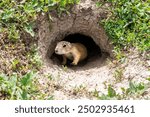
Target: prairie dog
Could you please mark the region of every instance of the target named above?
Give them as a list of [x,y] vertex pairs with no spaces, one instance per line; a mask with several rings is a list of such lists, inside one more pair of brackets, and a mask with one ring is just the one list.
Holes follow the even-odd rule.
[[67,59],[74,61],[70,64],[75,65],[79,64],[77,63],[83,60],[87,57],[87,50],[85,46],[83,44],[79,43],[71,43],[67,41],[61,41],[59,42],[58,42],[55,49],[55,53],[59,55],[62,55],[63,56],[63,60],[62,64],[65,65],[67,63]]

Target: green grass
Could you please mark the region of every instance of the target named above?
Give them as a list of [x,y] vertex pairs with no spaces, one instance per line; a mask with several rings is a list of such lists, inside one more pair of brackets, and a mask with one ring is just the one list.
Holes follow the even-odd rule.
[[113,43],[116,47],[117,48],[123,49],[125,47],[133,47],[137,48],[141,51],[146,51],[150,50],[150,1],[148,0],[143,1],[139,0],[107,0],[107,1],[112,3],[112,7],[109,8],[109,12],[110,11],[112,15],[106,20],[105,19],[103,23],[105,29]]
[[0,93],[3,98],[6,99],[14,100],[19,99],[23,100],[32,99],[36,99],[39,95],[38,87],[36,86],[38,86],[37,82],[36,75],[34,72],[30,72],[26,74],[27,75],[21,76],[19,77],[18,75],[14,73],[14,74],[10,76],[6,76],[5,74],[0,74]]
[[[141,83],[137,83],[130,81],[129,84],[128,88],[125,88],[121,87],[122,92],[121,93],[117,93],[115,89],[114,90],[113,86],[109,85],[107,89],[107,94],[105,94],[99,95],[99,92],[95,90],[94,92],[94,96],[98,98],[96,99],[105,100],[117,100],[132,99],[139,99],[148,93],[147,90],[150,86],[150,82],[146,83],[142,83],[141,81]],[[150,96],[148,97],[149,99],[150,97]],[[147,99],[146,97],[145,99]]]
[[60,13],[65,12],[70,8],[69,6],[78,2],[80,1],[78,0],[30,0],[23,2],[19,2],[16,0],[1,0],[0,5],[0,32],[3,32],[7,33],[9,39],[15,41],[21,38],[20,37],[23,30],[24,31],[28,33],[33,37],[34,37],[35,33],[33,29],[34,25],[35,25],[35,21],[40,13],[45,13],[49,11],[56,10],[58,11],[58,14],[62,14]]

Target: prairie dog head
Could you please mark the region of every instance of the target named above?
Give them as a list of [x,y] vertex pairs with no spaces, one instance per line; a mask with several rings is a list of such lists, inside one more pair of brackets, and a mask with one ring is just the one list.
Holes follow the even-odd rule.
[[72,47],[71,43],[66,41],[62,41],[58,42],[55,48],[55,53],[60,55],[67,54],[69,53]]

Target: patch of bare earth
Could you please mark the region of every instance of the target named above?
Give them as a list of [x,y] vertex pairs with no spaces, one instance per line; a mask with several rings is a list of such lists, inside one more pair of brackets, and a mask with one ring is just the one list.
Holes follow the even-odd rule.
[[23,75],[25,74],[32,69],[36,69],[36,65],[33,64],[32,59],[33,50],[33,46],[35,42],[35,41],[32,40],[31,36],[28,35],[30,34],[24,34],[23,32],[22,36],[25,38],[23,40],[21,36],[21,39],[16,40],[12,40],[7,38],[7,34],[3,33],[0,33],[0,73],[3,73],[9,76],[10,75],[15,72],[19,75]]
[[[95,98],[92,93],[96,90],[98,91],[100,95],[103,94],[107,94],[107,87],[110,83],[113,86],[117,93],[122,93],[121,88],[128,88],[129,86],[129,81],[131,80],[136,82],[137,83],[144,82],[142,83],[146,83],[149,81],[145,79],[150,77],[150,72],[148,69],[149,67],[148,60],[146,60],[134,50],[130,50],[132,51],[128,54],[125,55],[127,55],[124,63],[117,63],[110,60],[109,58],[105,59],[103,57],[104,55],[98,59],[91,62],[89,62],[84,66],[79,66],[81,67],[76,66],[69,68],[65,68],[60,65],[51,65],[51,68],[50,66],[46,64],[42,69],[42,73],[51,75],[51,81],[46,77],[39,79],[41,84],[46,84],[49,82],[55,81],[55,86],[49,85],[50,86],[45,88],[48,89],[54,89],[54,90],[50,92],[45,92],[54,96],[54,99],[95,99]],[[121,70],[119,71],[123,73],[120,77],[115,76],[115,74],[116,70]],[[138,98],[141,99],[150,98],[150,93],[148,93],[148,94],[144,96]],[[89,65],[97,66],[89,69],[88,69]]]

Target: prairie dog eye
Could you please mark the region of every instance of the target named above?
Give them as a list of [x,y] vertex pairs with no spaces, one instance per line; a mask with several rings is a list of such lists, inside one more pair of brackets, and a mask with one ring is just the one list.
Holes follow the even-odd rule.
[[67,45],[63,45],[63,48],[67,47],[65,46]]

